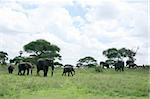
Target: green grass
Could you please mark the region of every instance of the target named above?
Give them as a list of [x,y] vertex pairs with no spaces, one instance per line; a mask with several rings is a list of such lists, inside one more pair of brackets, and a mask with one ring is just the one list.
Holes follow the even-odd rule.
[[148,99],[148,96],[150,92],[149,85],[149,70],[143,69],[131,70],[127,70],[124,72],[116,72],[112,69],[108,70],[104,70],[104,71],[100,73],[96,73],[94,69],[77,69],[76,71],[76,75],[73,77],[63,77],[61,76],[62,70],[60,69],[56,69],[54,75],[54,77],[50,77],[50,73],[49,71],[48,77],[43,77],[42,73],[41,71],[41,76],[36,76],[36,71],[34,71],[32,77],[31,75],[27,76],[18,76],[16,70],[14,74],[8,74],[6,69],[2,68],[0,68],[0,99]]

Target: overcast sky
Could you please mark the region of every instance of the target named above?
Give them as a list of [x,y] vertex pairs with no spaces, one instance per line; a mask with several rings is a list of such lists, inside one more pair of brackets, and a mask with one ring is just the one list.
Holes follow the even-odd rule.
[[107,59],[102,55],[102,51],[108,48],[117,47],[115,48],[120,48],[124,47],[136,50],[137,47],[139,47],[136,57],[137,58],[136,63],[139,64],[150,64],[148,60],[148,56],[150,56],[150,50],[148,53],[148,48],[150,44],[148,44],[148,0],[0,0],[0,50],[4,51],[8,53],[10,58],[19,55],[19,51],[22,50],[23,46],[31,41],[39,39],[44,39],[52,43],[57,45],[61,48],[62,62],[67,63],[75,64],[78,59],[82,57],[89,56],[93,57],[99,61]]

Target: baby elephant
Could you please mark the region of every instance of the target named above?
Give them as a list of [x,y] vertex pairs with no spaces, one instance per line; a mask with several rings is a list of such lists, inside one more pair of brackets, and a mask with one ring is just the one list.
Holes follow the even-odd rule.
[[[31,63],[27,62],[23,62],[19,64],[18,67],[18,75],[25,75],[26,69],[27,71],[27,75],[29,75],[29,70],[31,70],[31,76],[32,74],[32,69],[34,68]],[[23,70],[23,74],[22,72]]]
[[[72,65],[67,64],[66,66],[65,64],[63,71],[62,76],[65,75],[65,77],[67,72],[69,77],[71,72],[72,77],[74,74],[75,76],[75,71]],[[73,73],[72,74],[72,72],[73,72]]]
[[14,67],[15,66],[10,65],[8,68],[8,73],[11,74],[13,73]]

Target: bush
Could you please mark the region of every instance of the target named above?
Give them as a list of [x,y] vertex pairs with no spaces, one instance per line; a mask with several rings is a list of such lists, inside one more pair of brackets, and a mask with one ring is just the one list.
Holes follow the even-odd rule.
[[96,72],[103,72],[103,68],[100,66],[96,66],[95,69]]

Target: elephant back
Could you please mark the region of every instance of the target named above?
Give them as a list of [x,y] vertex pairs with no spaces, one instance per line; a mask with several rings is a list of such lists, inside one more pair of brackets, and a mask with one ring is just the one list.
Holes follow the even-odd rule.
[[33,68],[32,64],[28,62],[22,62],[18,64],[18,68]]
[[124,67],[124,62],[122,61],[117,61],[115,64],[116,67]]
[[18,64],[18,69],[26,69],[26,67],[25,63],[22,62]]
[[27,68],[34,68],[34,67],[31,63],[27,62],[25,63]]
[[63,68],[73,68],[73,65],[67,64],[63,66],[65,67]]
[[52,59],[44,58],[40,58],[39,60],[38,58],[37,65],[40,66],[42,65],[43,66],[49,66],[53,64],[53,60]]

